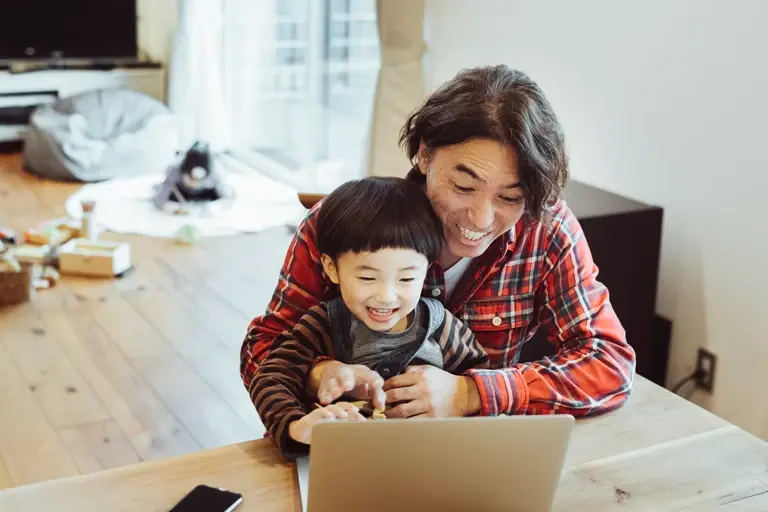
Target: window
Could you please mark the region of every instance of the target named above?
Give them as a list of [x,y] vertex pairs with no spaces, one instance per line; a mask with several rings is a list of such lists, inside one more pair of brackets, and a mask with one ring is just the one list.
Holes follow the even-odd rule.
[[293,183],[302,190],[327,192],[342,182],[362,175],[366,156],[368,130],[379,66],[379,45],[377,32],[375,0],[225,0],[224,50],[225,72],[225,89],[231,105],[235,146],[234,155],[277,177]]

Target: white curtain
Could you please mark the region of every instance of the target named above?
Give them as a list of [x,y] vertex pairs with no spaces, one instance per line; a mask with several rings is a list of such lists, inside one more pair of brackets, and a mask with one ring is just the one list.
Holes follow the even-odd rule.
[[381,67],[379,73],[371,120],[367,174],[374,176],[403,176],[410,168],[410,164],[404,152],[398,150],[399,132],[408,116],[423,100],[422,58],[425,52],[424,32],[424,0],[377,0],[377,19],[380,43]]
[[188,148],[197,140],[207,141],[213,151],[223,151],[231,148],[232,142],[230,111],[224,94],[222,74],[223,70],[222,53],[223,0],[179,0],[178,11],[179,16],[169,66],[168,105],[179,121],[182,150]]

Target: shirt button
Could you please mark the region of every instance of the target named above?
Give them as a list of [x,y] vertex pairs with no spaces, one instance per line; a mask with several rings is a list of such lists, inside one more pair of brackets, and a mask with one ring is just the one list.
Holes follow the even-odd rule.
[[442,291],[438,288],[433,288],[431,292],[431,293],[433,297],[436,297],[440,296],[441,292]]
[[390,369],[386,367],[381,370],[381,372],[382,376],[386,376],[390,374]]
[[495,316],[492,320],[492,324],[495,326],[500,326],[502,322],[502,320],[499,316]]

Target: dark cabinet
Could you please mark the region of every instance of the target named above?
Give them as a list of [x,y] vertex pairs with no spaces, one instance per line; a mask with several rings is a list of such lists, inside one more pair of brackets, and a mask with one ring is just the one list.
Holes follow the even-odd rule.
[[[579,182],[571,181],[566,188],[564,198],[580,223],[590,247],[593,258],[599,270],[598,279],[608,287],[612,304],[627,333],[627,339],[637,353],[637,373],[663,386],[666,374],[669,341],[660,328],[665,323],[655,315],[663,215],[662,208],[641,203]],[[554,353],[554,347],[538,333],[523,348],[520,361],[532,361]]]

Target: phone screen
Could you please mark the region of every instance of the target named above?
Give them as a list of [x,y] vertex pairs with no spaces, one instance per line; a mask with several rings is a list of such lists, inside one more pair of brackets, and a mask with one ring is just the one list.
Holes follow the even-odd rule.
[[170,510],[170,512],[232,512],[242,501],[242,495],[233,492],[204,485],[198,485]]

